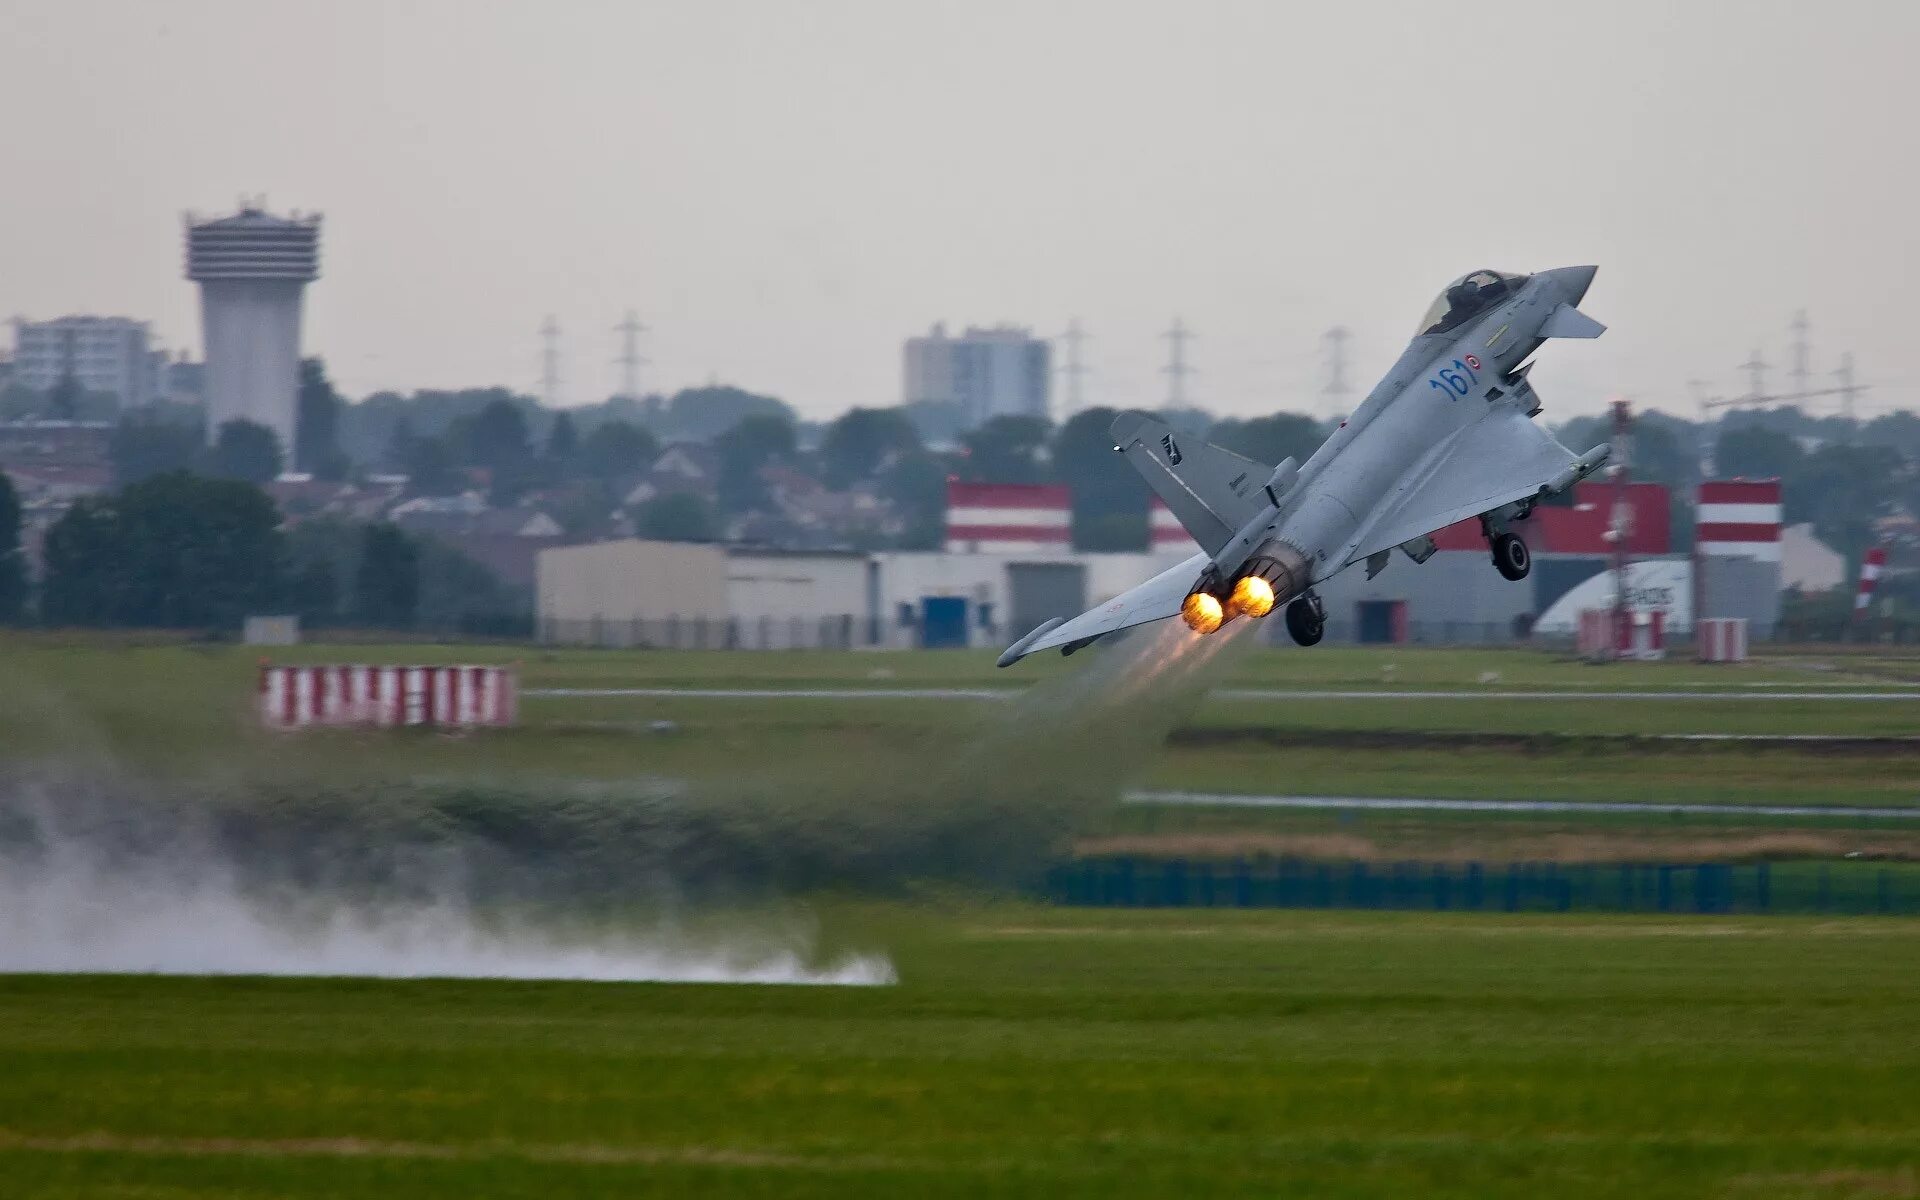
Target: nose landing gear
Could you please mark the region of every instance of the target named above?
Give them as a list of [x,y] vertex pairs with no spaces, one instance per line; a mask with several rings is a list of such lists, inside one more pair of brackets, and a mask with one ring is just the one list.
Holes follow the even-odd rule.
[[1520,581],[1530,573],[1531,559],[1530,550],[1520,537],[1511,533],[1503,533],[1493,537],[1491,549],[1494,564],[1502,577],[1510,581]]
[[1307,591],[1289,603],[1285,611],[1285,624],[1292,639],[1301,646],[1313,646],[1323,639],[1325,628],[1325,607],[1315,592]]

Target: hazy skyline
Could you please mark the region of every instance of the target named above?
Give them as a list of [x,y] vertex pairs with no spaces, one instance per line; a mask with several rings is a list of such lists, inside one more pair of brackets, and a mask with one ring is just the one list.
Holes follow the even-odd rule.
[[1920,372],[1907,359],[1920,254],[1913,222],[1920,83],[1909,64],[1920,12],[1911,4],[1341,5],[1098,3],[554,4],[343,3],[29,4],[3,0],[9,34],[0,44],[8,182],[0,238],[0,314],[42,318],[83,311],[149,318],[166,346],[199,349],[197,295],[181,273],[181,211],[221,212],[258,193],[276,210],[323,211],[322,278],[308,290],[305,350],[325,357],[345,392],[499,384],[536,391],[544,316],[561,321],[568,403],[602,400],[618,383],[616,324],[630,307],[648,324],[646,388],[667,391],[713,378],[781,396],[810,418],[899,400],[901,340],[931,326],[1015,322],[1055,336],[1076,316],[1088,332],[1086,402],[1155,407],[1165,398],[1163,332],[1177,313],[1194,330],[1192,400],[1226,416],[1299,408],[1323,414],[1321,334],[1336,323],[1352,329],[1348,375],[1357,399],[1398,352],[1432,294],[1461,271],[1600,264],[1586,307],[1610,333],[1547,356],[1536,376],[1551,417],[1596,410],[1610,394],[1690,415],[1689,378],[1731,395],[1746,385],[1734,367],[1758,347],[1786,387],[1788,320],[1809,311],[1818,387],[1849,348],[1873,392],[1862,411],[1920,405]]

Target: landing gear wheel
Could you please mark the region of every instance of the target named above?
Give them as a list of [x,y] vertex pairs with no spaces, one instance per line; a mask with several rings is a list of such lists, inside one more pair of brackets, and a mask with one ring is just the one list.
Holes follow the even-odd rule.
[[1519,536],[1505,532],[1495,537],[1492,542],[1492,555],[1494,564],[1501,575],[1509,581],[1520,581],[1530,573],[1531,557],[1529,548]]
[[1297,598],[1288,605],[1285,611],[1285,624],[1290,635],[1295,642],[1303,647],[1315,645],[1323,639],[1325,628],[1325,613],[1324,606],[1317,595],[1308,593]]

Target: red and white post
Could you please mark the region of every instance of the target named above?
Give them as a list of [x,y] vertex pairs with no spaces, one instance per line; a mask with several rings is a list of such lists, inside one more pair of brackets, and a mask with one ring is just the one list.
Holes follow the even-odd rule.
[[1856,629],[1864,629],[1865,623],[1871,619],[1871,602],[1885,564],[1886,554],[1884,547],[1876,546],[1867,550],[1863,557],[1854,604],[1853,623]]

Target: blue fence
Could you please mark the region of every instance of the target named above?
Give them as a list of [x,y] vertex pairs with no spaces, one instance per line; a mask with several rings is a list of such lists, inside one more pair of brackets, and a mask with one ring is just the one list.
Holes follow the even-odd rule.
[[1046,889],[1052,901],[1065,905],[1115,907],[1201,907],[1593,912],[1920,914],[1920,870],[1865,864],[1628,864],[1336,863],[1289,860],[1188,861],[1117,857],[1084,859],[1056,866],[1047,874]]

